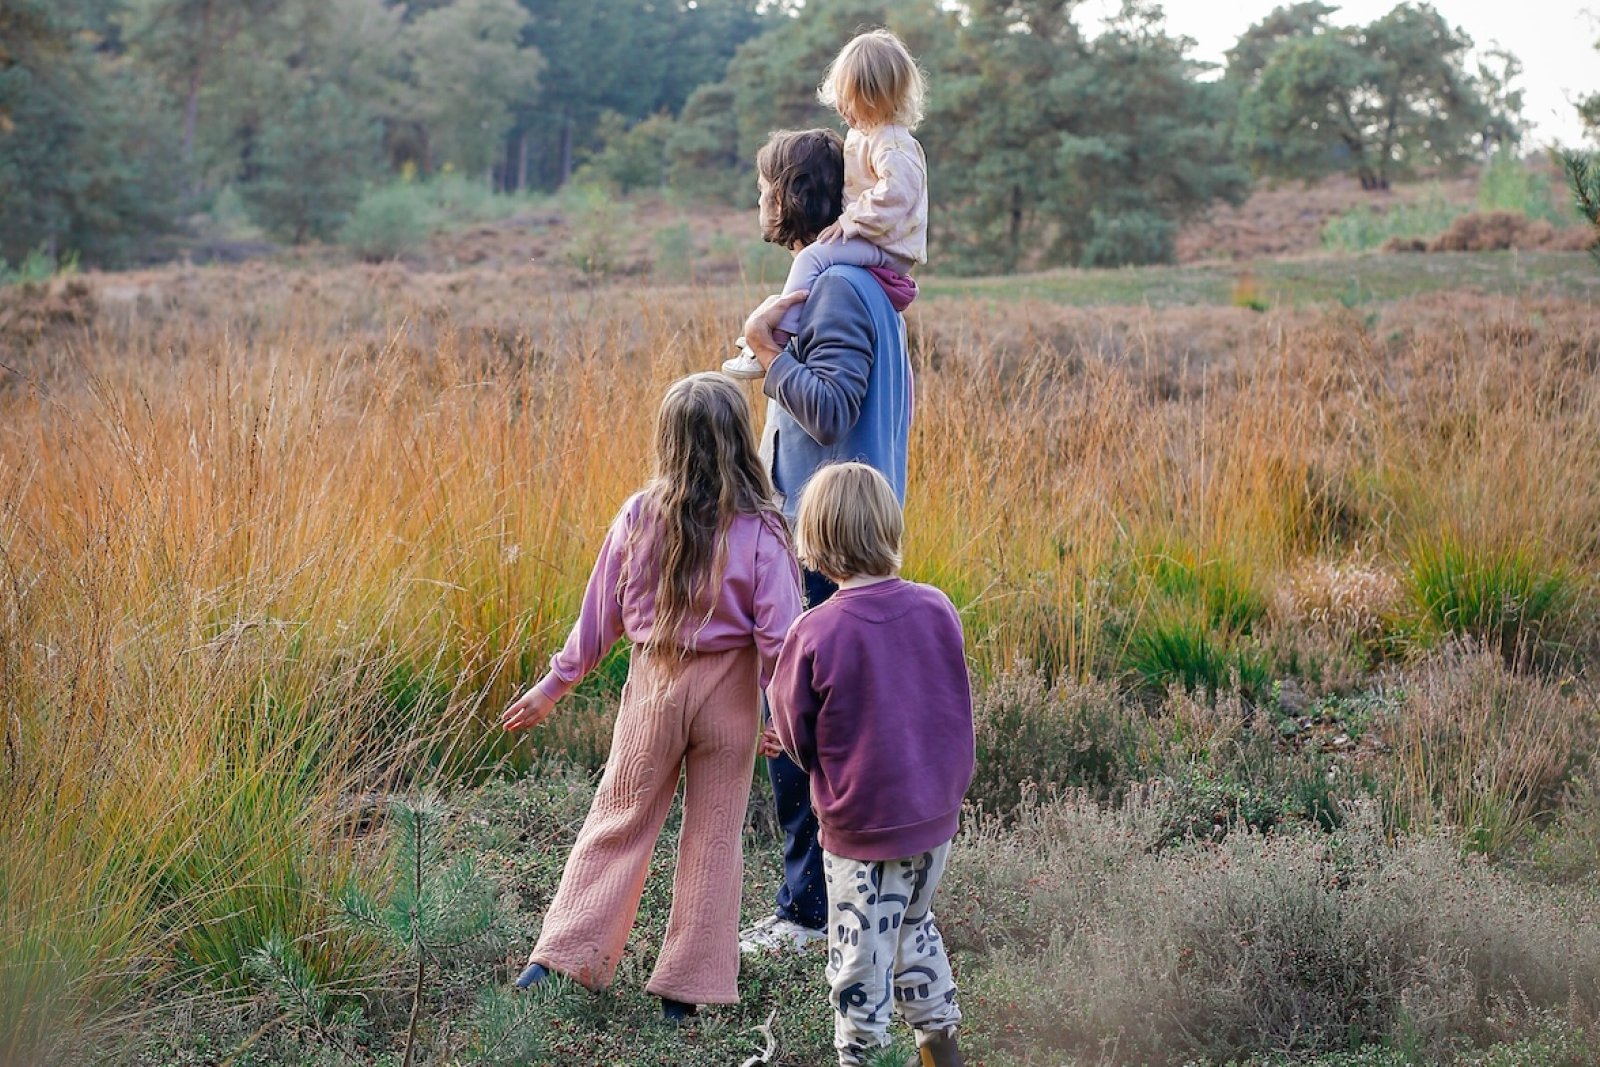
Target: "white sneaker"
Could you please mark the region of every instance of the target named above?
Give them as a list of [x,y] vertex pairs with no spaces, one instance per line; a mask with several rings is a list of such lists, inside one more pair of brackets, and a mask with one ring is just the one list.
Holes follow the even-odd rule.
[[824,930],[806,927],[790,920],[774,915],[770,915],[740,932],[740,952],[747,954],[766,952],[770,953],[788,950],[803,952],[809,944],[819,941],[826,942],[827,935]]
[[745,342],[745,338],[741,336],[734,342],[741,350],[739,355],[725,361],[722,365],[722,372],[731,377],[743,380],[752,380],[764,377],[766,371]]

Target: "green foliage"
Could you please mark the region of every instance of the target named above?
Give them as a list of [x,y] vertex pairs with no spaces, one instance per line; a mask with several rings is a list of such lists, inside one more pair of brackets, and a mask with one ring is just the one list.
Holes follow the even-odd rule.
[[71,253],[59,260],[42,247],[28,252],[14,269],[4,259],[0,259],[0,287],[18,284],[46,282],[58,277],[76,274],[79,266],[77,254]]
[[1594,228],[1597,240],[1590,250],[1596,262],[1600,264],[1600,155],[1585,155],[1573,152],[1563,154],[1563,165],[1572,194],[1576,212]]
[[28,1],[0,13],[0,25],[8,31],[0,53],[0,259],[17,262],[38,248],[53,259],[79,252],[89,263],[125,263],[137,246],[167,230],[173,222],[176,144],[158,115],[169,102],[146,72],[99,48],[96,35],[81,31],[91,14],[77,3],[43,4]]
[[1511,152],[1502,150],[1495,153],[1480,172],[1477,196],[1477,210],[1481,212],[1508,211],[1521,214],[1531,219],[1546,221],[1557,227],[1572,225],[1571,215],[1556,203],[1550,178],[1537,167],[1519,159]]
[[361,198],[363,186],[376,165],[379,129],[368,114],[336,84],[308,84],[281,117],[275,117],[259,136],[256,155],[258,174],[241,189],[255,219],[271,233],[299,244],[309,238],[326,239],[336,234]]
[[1134,617],[1122,637],[1121,666],[1153,691],[1162,692],[1175,684],[1190,692],[1203,692],[1213,698],[1224,689],[1239,688],[1253,698],[1262,696],[1271,687],[1265,658],[1244,641],[1265,613],[1266,601],[1246,570],[1224,559],[1199,559],[1182,550],[1157,552],[1138,560],[1126,598],[1134,607]]
[[417,92],[416,107],[427,131],[429,154],[435,167],[450,163],[467,174],[487,176],[498,159],[505,136],[515,123],[514,108],[531,100],[545,62],[539,53],[516,45],[529,23],[529,14],[514,0],[455,0],[450,4],[421,14],[409,28]]
[[1447,534],[1416,540],[1409,552],[1403,585],[1409,601],[1414,636],[1425,644],[1447,637],[1468,637],[1501,656],[1507,664],[1522,665],[1547,662],[1564,654],[1579,596],[1576,576],[1565,567],[1550,564],[1531,548],[1519,545],[1478,546]]
[[[1580,117],[1592,137],[1600,134],[1600,92],[1592,92],[1578,100],[1576,104]],[[1595,50],[1600,51],[1600,40],[1595,43]]]
[[1425,238],[1434,236],[1449,228],[1451,223],[1466,212],[1466,208],[1450,203],[1437,185],[1432,185],[1420,199],[1395,204],[1383,211],[1371,206],[1358,207],[1328,220],[1323,226],[1322,243],[1329,249],[1346,252],[1361,252],[1379,248],[1392,239]]
[[471,1062],[486,1067],[520,1067],[530,1063],[550,1062],[538,996],[490,985],[479,993],[472,1015]]
[[651,268],[653,276],[674,281],[689,281],[693,280],[696,251],[693,233],[689,223],[685,221],[659,230],[655,233]]
[[578,184],[606,184],[624,194],[640,190],[658,189],[665,180],[667,144],[673,125],[669,117],[658,114],[630,127],[619,112],[606,112],[601,118],[597,133],[601,146],[573,176]]
[[1225,143],[1226,95],[1221,87],[1196,80],[1201,68],[1187,56],[1193,42],[1167,35],[1156,8],[1129,2],[1093,41],[1084,37],[1063,6],[982,3],[953,35],[955,50],[935,79],[926,132],[929,155],[941,161],[937,218],[942,248],[957,269],[978,272],[1063,263],[1097,266],[1170,260],[1178,223],[1217,199],[1242,199],[1247,175],[1232,162]]
[[619,113],[627,123],[637,123],[659,113],[677,115],[696,88],[718,81],[738,46],[781,18],[778,7],[753,0],[699,0],[695,3],[640,4],[633,0],[521,0],[531,17],[528,38],[537,45],[548,64],[537,94],[520,111],[514,137],[522,142],[529,158],[528,185],[549,190],[568,182],[580,155],[598,147],[597,131],[602,113]]
[[357,204],[350,218],[340,232],[340,241],[365,260],[378,261],[396,258],[416,249],[430,237],[436,224],[430,209],[411,183],[397,183],[369,191]]
[[425,992],[428,964],[440,965],[449,954],[484,936],[495,922],[496,902],[493,885],[481,877],[471,857],[464,854],[446,868],[442,840],[443,807],[434,800],[423,798],[412,801],[394,801],[391,810],[397,840],[391,868],[392,887],[383,901],[352,883],[346,887],[341,901],[346,922],[354,928],[372,934],[406,956],[413,971],[411,1012],[402,1063],[407,1067],[413,1062]]
[[436,961],[487,933],[494,919],[495,900],[492,886],[480,877],[470,856],[462,856],[446,867],[442,833],[445,807],[434,798],[392,801],[390,813],[395,842],[390,871],[391,887],[383,900],[352,883],[346,887],[341,900],[345,918],[356,929],[374,934],[411,957]]
[[1255,699],[1270,689],[1269,670],[1260,654],[1240,643],[1235,636],[1217,628],[1187,609],[1161,609],[1141,621],[1131,634],[1122,662],[1148,689],[1159,692],[1174,684],[1190,692],[1201,692],[1212,696],[1234,685]]
[[482,183],[460,175],[445,174],[425,181],[404,180],[367,190],[338,234],[341,242],[363,258],[373,261],[392,259],[414,251],[442,228],[472,225],[508,215],[519,207],[518,199],[496,195]]
[[599,186],[585,186],[569,190],[565,196],[568,209],[570,233],[566,244],[565,255],[570,264],[591,279],[615,274],[622,266],[627,229],[632,210]]
[[666,146],[668,184],[674,190],[743,206],[755,206],[755,184],[753,174],[753,157],[741,154],[737,116],[735,111],[736,91],[729,83],[718,83],[699,87],[689,97],[678,120],[669,129]]
[[1242,747],[1242,754],[1220,766],[1202,762],[1187,763],[1165,778],[1155,806],[1160,818],[1150,847],[1160,849],[1193,841],[1214,842],[1233,832],[1270,832],[1287,825],[1311,825],[1323,830],[1335,830],[1341,822],[1340,802],[1329,782],[1326,769],[1316,761],[1282,760],[1260,741],[1252,741]]
[[[1487,134],[1504,143],[1516,132],[1515,119],[1495,115],[1463,64],[1473,42],[1427,4],[1403,3],[1365,27],[1331,27],[1325,10],[1299,5],[1300,18],[1279,21],[1278,32],[1250,31],[1229,77],[1240,93],[1238,140],[1241,150],[1259,171],[1293,177],[1310,177],[1339,170],[1354,171],[1366,189],[1386,189],[1393,177],[1426,165],[1449,165],[1470,159]],[[1516,103],[1506,96],[1502,108]]]

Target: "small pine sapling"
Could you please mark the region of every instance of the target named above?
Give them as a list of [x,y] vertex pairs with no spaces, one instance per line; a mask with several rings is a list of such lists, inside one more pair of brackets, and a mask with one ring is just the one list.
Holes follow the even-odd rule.
[[336,1001],[322,986],[294,944],[275,933],[246,957],[245,966],[248,974],[271,991],[289,1016],[298,1016],[326,1043],[336,1048],[350,1062],[360,1062],[364,1058],[357,1054],[346,1040],[347,1032],[359,1017],[359,1008],[352,1005],[336,1009]]
[[435,800],[425,798],[412,801],[395,801],[391,804],[396,840],[392,871],[393,887],[384,903],[352,884],[341,898],[346,922],[370,932],[403,953],[414,976],[411,1011],[401,1067],[412,1067],[429,962],[442,963],[443,954],[462,947],[488,933],[496,917],[493,887],[481,877],[470,857],[463,856],[445,867],[441,827],[445,808]]

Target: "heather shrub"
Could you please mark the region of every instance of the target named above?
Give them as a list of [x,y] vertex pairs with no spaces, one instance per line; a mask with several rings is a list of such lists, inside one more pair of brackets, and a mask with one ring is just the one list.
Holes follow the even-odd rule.
[[1391,754],[1381,790],[1394,825],[1407,830],[1447,829],[1459,835],[1464,848],[1494,855],[1523,840],[1536,821],[1551,811],[1571,773],[1594,742],[1593,709],[1551,682],[1510,672],[1495,654],[1454,648],[1434,657],[1406,679],[1404,699],[1386,723]]
[[1100,799],[1115,799],[1140,771],[1140,746],[1150,733],[1144,712],[1126,705],[1113,686],[1062,679],[1051,685],[1040,672],[1020,666],[999,675],[977,695],[975,710],[977,765],[967,799],[987,812],[1004,816],[1013,812],[1032,788],[1046,795],[1068,787],[1081,788]]
[[1600,870],[1600,759],[1591,759],[1588,765],[1572,776],[1548,826],[1543,829],[1535,843],[1533,857],[1537,870],[1552,881],[1580,884],[1590,882]]
[[1104,1063],[1268,1061],[1354,1051],[1374,1043],[1409,1049],[1423,1062],[1440,1062],[1475,1047],[1489,1048],[1530,1011],[1592,1012],[1600,969],[1600,936],[1578,915],[1479,861],[1464,860],[1445,842],[1408,839],[1388,844],[1373,810],[1363,807],[1339,834],[1232,834],[1218,845],[1189,845],[1155,856],[1140,845],[1152,824],[1143,802],[1099,812],[1072,798],[1028,812],[1005,837],[981,825],[963,838],[942,914],[952,942],[986,957],[963,991],[1006,1011],[970,1021],[973,1056],[1049,1063],[1079,1055]]
[[[1485,213],[1470,213],[1456,218],[1447,229],[1422,244],[1421,250],[1432,253],[1445,252],[1473,252],[1544,249],[1566,251],[1579,251],[1587,247],[1590,240],[1583,230],[1574,228],[1559,228],[1543,218],[1535,219],[1513,211],[1498,210]],[[1406,251],[1414,250],[1414,242],[1392,250]]]
[[1151,759],[1153,778],[1146,794],[1153,822],[1149,848],[1162,849],[1190,841],[1216,841],[1237,830],[1268,832],[1287,825],[1307,823],[1331,830],[1339,824],[1341,779],[1336,783],[1320,756],[1278,751],[1276,730],[1250,703],[1237,685],[1213,700],[1173,687],[1157,714],[1160,742]]

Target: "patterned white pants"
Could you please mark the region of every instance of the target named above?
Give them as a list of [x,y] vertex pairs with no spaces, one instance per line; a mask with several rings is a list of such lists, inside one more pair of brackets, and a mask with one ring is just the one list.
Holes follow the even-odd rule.
[[952,848],[949,841],[934,850],[902,860],[858,861],[823,852],[828,898],[828,915],[830,1000],[835,1009],[835,1043],[841,1067],[859,1067],[870,1052],[889,1043],[888,1026],[895,1011],[918,1032],[919,1045],[924,1034],[951,1029],[960,1021],[954,981],[930,905]]

